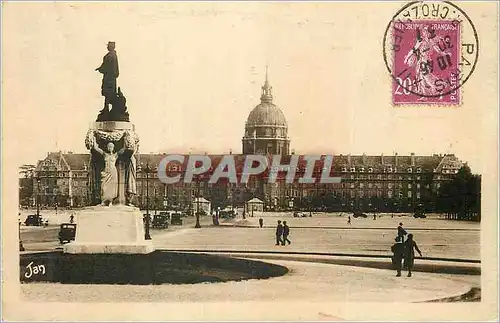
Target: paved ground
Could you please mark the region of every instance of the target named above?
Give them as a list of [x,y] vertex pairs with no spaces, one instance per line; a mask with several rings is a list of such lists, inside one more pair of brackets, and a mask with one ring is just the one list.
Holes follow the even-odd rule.
[[[458,258],[480,260],[480,223],[444,220],[437,217],[418,219],[406,216],[393,218],[389,215],[383,215],[376,218],[356,219],[352,218],[352,224],[348,226],[346,214],[315,214],[309,218],[294,218],[291,213],[263,213],[264,228],[258,228],[258,217],[247,217],[244,221],[239,215],[235,220],[221,221],[221,227],[211,227],[211,217],[202,217],[201,221],[203,228],[194,230],[194,217],[184,218],[184,226],[172,226],[164,230],[151,230],[153,241],[157,248],[187,250],[191,249],[208,250],[237,250],[317,252],[333,253],[333,252],[388,255],[395,236],[398,223],[403,222],[406,229],[413,234],[424,256],[431,257]],[[21,237],[27,251],[49,250],[60,246],[57,240],[58,227],[56,223],[69,221],[69,213],[60,213],[56,216],[55,212],[46,215],[51,223],[48,228],[28,227],[21,226]],[[275,246],[274,227],[278,219],[286,220],[291,228],[291,235],[292,245],[283,247]]]
[[394,242],[397,224],[402,221],[409,232],[413,233],[416,240],[424,256],[431,257],[458,258],[480,260],[480,233],[478,223],[457,222],[438,219],[393,218],[387,217],[375,220],[369,219],[354,219],[351,226],[347,225],[345,217],[331,216],[318,216],[311,218],[279,217],[286,220],[291,228],[291,234],[289,238],[293,244],[285,246],[275,246],[274,224],[278,218],[265,218],[265,228],[258,228],[257,224],[258,218],[223,222],[221,227],[182,230],[173,234],[163,233],[158,233],[153,237],[156,248],[176,249],[183,250],[191,249],[206,250],[236,250],[285,251],[308,252],[377,254],[389,255],[391,246]]
[[71,285],[40,283],[22,284],[23,297],[28,300],[35,300],[81,302],[155,302],[240,301],[265,301],[278,300],[282,301],[306,299],[310,302],[350,302],[354,301],[377,302],[416,302],[458,295],[468,292],[472,287],[479,285],[480,276],[470,276],[417,273],[412,277],[395,277],[393,271],[376,269],[290,261],[266,260],[286,266],[290,269],[290,273],[284,276],[265,280],[252,280],[236,282],[208,284],[140,286],[100,285]]
[[[251,255],[253,257],[284,265],[290,269],[290,273],[282,277],[265,280],[254,280],[217,284],[140,286],[96,285],[70,285],[41,283],[21,284],[24,297],[30,300],[65,301],[151,301],[207,301],[288,300],[307,299],[311,301],[366,301],[389,302],[396,301],[415,302],[460,295],[475,287],[480,287],[480,275],[465,275],[425,272],[416,272],[413,277],[396,278],[394,271],[383,269],[341,265],[333,262],[307,261],[284,255],[280,258]],[[447,221],[436,216],[422,219],[384,215],[378,218],[352,219],[352,225],[348,225],[346,214],[318,214],[305,218],[294,218],[291,213],[265,213],[244,220],[239,215],[235,220],[221,221],[221,227],[212,227],[210,217],[202,217],[202,229],[194,229],[194,217],[186,218],[183,226],[171,226],[165,230],[152,230],[153,242],[158,249],[192,250],[283,251],[368,254],[373,255],[389,255],[399,221],[403,222],[408,231],[414,234],[424,256],[480,260],[480,227],[478,223]],[[27,251],[52,250],[60,246],[57,241],[58,223],[69,221],[69,213],[57,214],[46,214],[51,224],[48,228],[21,227],[21,236]],[[292,246],[274,246],[274,227],[277,219],[286,220],[290,226]],[[258,217],[264,218],[265,228],[258,228]]]

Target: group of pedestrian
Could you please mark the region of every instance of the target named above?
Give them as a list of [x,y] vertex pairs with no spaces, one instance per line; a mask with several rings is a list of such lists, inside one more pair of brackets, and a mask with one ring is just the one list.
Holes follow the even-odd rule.
[[403,223],[399,223],[397,236],[395,239],[395,244],[390,248],[393,253],[392,262],[397,272],[397,277],[401,277],[401,272],[403,268],[407,269],[408,273],[407,277],[411,277],[414,263],[415,253],[415,249],[422,258],[422,254],[417,244],[413,239],[413,234],[408,234],[406,242],[404,239],[407,234],[406,230],[403,227]]
[[281,220],[276,221],[278,222],[276,229],[276,245],[280,245],[284,246],[286,243],[291,244],[291,241],[287,238],[290,234],[290,229],[286,221],[283,221],[283,224],[281,224]]

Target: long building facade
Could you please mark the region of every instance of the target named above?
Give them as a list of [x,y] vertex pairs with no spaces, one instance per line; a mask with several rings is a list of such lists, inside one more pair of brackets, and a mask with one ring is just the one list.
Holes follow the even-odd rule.
[[[191,183],[162,184],[155,169],[166,154],[137,154],[137,192],[136,204],[143,208],[179,208],[191,213],[193,201],[196,197],[203,197],[211,202],[211,207],[243,206],[249,199],[256,198],[262,201],[264,210],[286,210],[297,209],[308,210],[345,211],[357,209],[377,212],[408,212],[418,208],[433,212],[436,207],[437,192],[444,181],[452,179],[464,163],[452,154],[437,154],[426,156],[412,154],[403,156],[395,155],[337,155],[333,157],[332,175],[343,178],[339,184],[302,184],[298,182],[286,183],[283,175],[274,183],[269,183],[267,174],[252,176],[247,184],[233,184],[222,180],[213,184],[208,182],[209,176],[201,176]],[[43,206],[60,206],[77,207],[96,204],[98,192],[93,192],[89,182],[90,154],[76,154],[69,152],[54,152],[38,162],[31,173],[20,180],[20,201],[23,206],[34,206],[37,202]],[[281,155],[281,164],[288,164],[293,155],[290,151],[290,141],[286,119],[282,110],[273,103],[273,93],[266,74],[266,80],[262,89],[261,102],[249,113],[242,140],[242,154],[233,156],[240,173],[246,154]],[[166,171],[182,175],[186,165],[170,163]],[[218,164],[223,155],[209,155],[213,166]],[[305,170],[305,161],[300,159],[297,170],[299,174]],[[313,176],[319,178],[319,169],[315,169]]]

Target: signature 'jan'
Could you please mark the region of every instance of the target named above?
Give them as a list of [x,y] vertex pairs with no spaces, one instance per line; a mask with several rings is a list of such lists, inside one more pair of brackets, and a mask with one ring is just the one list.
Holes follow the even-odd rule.
[[27,271],[24,276],[27,278],[31,278],[33,275],[37,275],[40,274],[44,275],[46,271],[44,265],[33,265],[33,262],[30,262],[26,267]]

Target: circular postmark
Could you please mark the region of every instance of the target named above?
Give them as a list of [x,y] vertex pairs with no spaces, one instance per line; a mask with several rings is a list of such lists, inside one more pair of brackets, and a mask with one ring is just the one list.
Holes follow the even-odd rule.
[[468,15],[456,5],[447,1],[415,1],[407,4],[397,12],[387,26],[383,41],[383,55],[386,66],[393,79],[393,98],[396,103],[408,103],[413,99],[438,98],[442,101],[444,97],[455,100],[459,95],[459,89],[471,76],[477,63],[479,52],[479,42],[476,29]]

